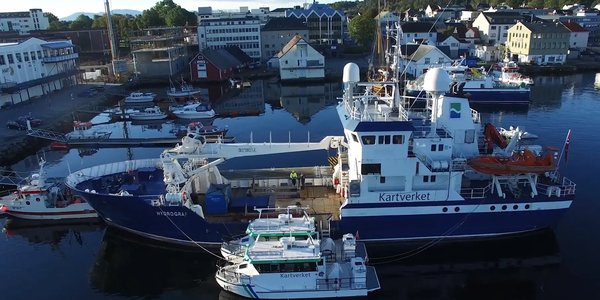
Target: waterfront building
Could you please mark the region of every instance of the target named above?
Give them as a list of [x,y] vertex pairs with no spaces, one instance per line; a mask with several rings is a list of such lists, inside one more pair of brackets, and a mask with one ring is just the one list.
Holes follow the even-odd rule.
[[206,48],[193,58],[190,63],[190,76],[192,81],[200,81],[221,82],[230,79],[233,75],[235,70],[243,64],[225,49],[214,49]]
[[572,49],[585,50],[588,45],[588,41],[590,32],[575,22],[563,22],[562,24],[570,31],[569,44],[569,48]]
[[247,16],[243,17],[221,18],[205,18],[199,19],[198,32],[198,39],[199,49],[218,49],[230,46],[237,46],[254,60],[260,60],[261,56],[260,23],[260,18],[253,16]]
[[16,32],[22,35],[27,35],[30,31],[37,30],[43,30],[48,29],[49,25],[48,17],[46,17],[41,9],[30,9],[29,11],[23,12],[0,12],[0,31],[11,31]]
[[131,52],[133,56],[134,72],[141,78],[159,78],[166,79],[170,77],[176,77],[187,70],[189,59],[186,41],[186,30],[182,27],[157,28],[145,29],[130,40]]
[[77,83],[78,65],[78,55],[75,51],[75,47],[69,40],[47,41],[33,37],[24,41],[0,44],[0,105],[14,104],[28,100]]
[[309,35],[309,42],[317,44],[327,44],[331,45],[342,44],[346,25],[345,22],[346,17],[342,11],[336,10],[325,4],[320,4],[315,2],[303,8],[298,7],[286,10],[285,16],[301,19],[307,24]]
[[307,25],[301,19],[293,18],[271,18],[264,26],[261,30],[260,34],[261,36],[261,43],[262,61],[265,62],[278,53],[294,36],[298,35],[307,40],[309,35]]
[[538,16],[539,19],[544,21],[559,22],[565,23],[568,22],[574,22],[578,24],[585,29],[589,31],[588,46],[597,47],[600,43],[600,15],[597,14],[593,15],[544,15]]
[[268,67],[278,67],[280,71],[280,76],[281,80],[307,80],[324,78],[325,74],[324,73],[325,59],[323,55],[317,51],[305,40],[300,36],[296,34],[279,53],[268,62]]
[[532,62],[543,65],[550,63],[553,64],[563,64],[566,60],[569,45],[570,31],[560,23],[527,23],[519,22],[508,30],[509,36],[507,44],[507,51],[509,56],[512,60],[525,63]]
[[473,22],[472,26],[478,28],[482,42],[487,43],[491,45],[496,44],[506,44],[509,28],[519,21],[523,20],[523,16],[517,12],[505,11],[497,11],[495,12],[483,12],[477,16],[477,17]]

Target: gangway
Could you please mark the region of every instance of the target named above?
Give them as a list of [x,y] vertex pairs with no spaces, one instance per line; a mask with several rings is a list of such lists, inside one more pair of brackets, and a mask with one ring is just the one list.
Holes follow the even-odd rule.
[[65,134],[57,132],[41,129],[33,129],[31,128],[27,130],[27,134],[28,136],[40,138],[54,141],[63,143],[67,143],[69,139]]

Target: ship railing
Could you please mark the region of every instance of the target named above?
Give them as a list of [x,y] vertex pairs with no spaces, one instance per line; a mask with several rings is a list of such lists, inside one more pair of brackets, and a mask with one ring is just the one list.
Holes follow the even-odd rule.
[[105,175],[121,173],[132,172],[138,169],[151,167],[156,168],[162,168],[160,159],[144,159],[142,160],[135,160],[125,161],[101,165],[95,166],[77,171],[67,177],[66,181],[68,185],[73,187],[79,183],[93,178],[105,176]]
[[356,281],[355,278],[325,278],[323,279],[317,279],[316,284],[317,290],[326,290],[357,289],[363,289],[367,287],[365,282]]
[[492,185],[491,183],[487,185],[487,186],[479,188],[464,188],[460,190],[460,195],[464,197],[466,199],[481,199],[485,198],[486,194],[491,191]]
[[559,197],[570,196],[575,195],[576,185],[570,180],[565,177],[560,185],[550,185],[542,183],[537,183],[537,189],[538,193],[543,194],[550,196],[555,196]]
[[234,283],[250,284],[252,279],[248,276],[234,271],[234,269],[226,268],[223,263],[221,266],[218,262],[217,265],[217,275],[224,278],[227,282]]

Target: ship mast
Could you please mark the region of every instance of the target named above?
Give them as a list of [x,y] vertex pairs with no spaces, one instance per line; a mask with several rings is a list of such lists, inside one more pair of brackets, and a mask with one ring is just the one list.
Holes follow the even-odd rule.
[[114,63],[118,58],[118,49],[116,46],[115,36],[113,27],[112,23],[111,10],[110,12],[109,0],[105,0],[105,9],[107,17],[107,26],[109,39],[110,43],[111,53],[111,59],[113,67],[113,74],[117,74]]

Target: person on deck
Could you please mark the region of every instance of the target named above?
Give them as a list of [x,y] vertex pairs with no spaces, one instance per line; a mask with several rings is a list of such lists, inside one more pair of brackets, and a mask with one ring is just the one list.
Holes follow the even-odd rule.
[[300,175],[300,185],[301,189],[304,189],[305,185],[305,181],[306,179],[304,174],[302,172]]
[[290,176],[291,182],[293,187],[298,187],[296,186],[298,177],[298,176],[294,169],[290,174]]

